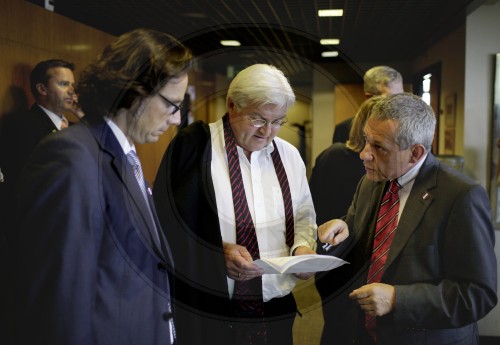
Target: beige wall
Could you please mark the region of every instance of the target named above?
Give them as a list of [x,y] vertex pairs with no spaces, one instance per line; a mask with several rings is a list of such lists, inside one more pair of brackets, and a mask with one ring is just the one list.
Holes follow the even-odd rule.
[[[489,184],[489,174],[491,150],[490,146],[492,139],[491,133],[493,110],[493,94],[494,58],[495,53],[500,53],[500,1],[491,1],[492,5],[483,5],[467,17],[466,27],[465,76],[464,121],[464,143],[465,171],[485,187]],[[498,304],[479,324],[480,334],[500,336],[500,307]],[[499,287],[500,285],[500,276],[497,271],[500,267],[500,233],[497,229],[496,234],[497,276]]]

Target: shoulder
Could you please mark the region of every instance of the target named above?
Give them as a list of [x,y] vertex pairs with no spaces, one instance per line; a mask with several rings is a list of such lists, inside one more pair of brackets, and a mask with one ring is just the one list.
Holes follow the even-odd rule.
[[196,121],[191,124],[180,131],[176,136],[177,141],[187,140],[191,140],[200,141],[205,140],[210,137],[210,133],[208,125],[202,121]]
[[325,162],[340,159],[344,160],[350,158],[356,161],[360,161],[358,153],[347,148],[345,143],[336,142],[321,152],[316,159],[316,164],[321,164]]
[[63,164],[69,166],[80,166],[85,167],[90,156],[95,156],[98,146],[96,141],[91,133],[83,123],[79,123],[64,130],[45,137],[42,140],[33,152],[33,160],[37,159],[41,160],[46,159],[58,164]]

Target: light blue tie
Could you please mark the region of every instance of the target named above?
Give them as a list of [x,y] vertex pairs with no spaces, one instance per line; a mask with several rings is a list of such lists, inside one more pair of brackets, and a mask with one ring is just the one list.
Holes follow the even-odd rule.
[[[147,195],[145,182],[141,166],[140,161],[135,151],[131,150],[127,155],[127,158],[130,164],[132,165],[135,177],[140,187],[146,202],[148,206],[148,210],[153,222],[154,228],[154,233],[153,235],[155,239],[156,243],[160,244],[160,240],[153,216],[151,212],[149,201]],[[174,325],[172,317],[169,321],[170,325],[170,338],[172,344],[175,342],[176,336],[175,326]]]
[[135,151],[131,150],[127,155],[127,159],[132,166],[134,173],[136,179],[142,192],[143,196],[148,207],[148,212],[151,218],[154,228],[153,236],[156,243],[160,245],[160,240],[158,232],[153,215],[151,210],[151,206],[147,195],[145,182],[141,166],[139,159]]
[[149,203],[146,190],[145,182],[140,162],[138,157],[135,151],[131,150],[127,155],[127,158],[130,164],[132,165],[135,177],[138,183],[144,197],[148,205],[149,205]]

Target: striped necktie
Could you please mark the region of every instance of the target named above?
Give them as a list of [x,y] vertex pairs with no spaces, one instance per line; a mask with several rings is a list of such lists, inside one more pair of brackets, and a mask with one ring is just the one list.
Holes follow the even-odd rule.
[[158,246],[162,245],[154,217],[153,212],[151,208],[152,206],[149,200],[146,189],[146,183],[143,174],[140,161],[135,151],[131,150],[128,152],[127,157],[129,164],[133,167],[134,175],[138,183],[147,206],[148,213],[149,213],[153,228],[150,232],[152,237],[153,242],[155,242]]
[[[367,284],[380,282],[383,274],[388,255],[398,223],[399,207],[399,190],[401,187],[395,179],[390,182],[388,189],[382,199],[377,218],[370,265],[367,278]],[[365,326],[374,341],[376,342],[376,336],[375,332],[376,322],[376,317],[366,314],[365,317]]]
[[[258,243],[254,224],[249,209],[243,182],[235,138],[229,124],[228,115],[223,116],[224,135],[228,162],[229,174],[232,192],[236,227],[236,243],[246,247],[254,260],[260,259]],[[246,281],[235,281],[233,296],[236,315],[240,317],[260,318],[264,317],[262,289],[262,277],[257,277]],[[286,242],[289,247],[293,246],[294,236],[294,223],[292,201],[287,176],[276,145],[273,140],[274,150],[271,155],[279,183],[282,190],[285,210],[286,236]],[[257,344],[264,343],[266,336],[266,330],[261,321],[256,323],[242,324],[236,328],[238,344]]]
[[149,203],[147,195],[145,182],[141,165],[140,161],[135,151],[132,150],[131,149],[127,155],[127,158],[129,162],[132,166],[134,173],[134,175],[137,181],[142,192],[143,196],[149,206]]

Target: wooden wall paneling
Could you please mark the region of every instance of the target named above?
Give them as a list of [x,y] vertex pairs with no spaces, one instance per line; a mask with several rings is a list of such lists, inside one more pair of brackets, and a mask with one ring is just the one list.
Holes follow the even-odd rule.
[[79,74],[103,49],[107,44],[114,40],[114,36],[99,31],[71,20],[55,13],[46,10],[41,7],[25,1],[18,0],[14,1],[0,0],[1,11],[0,12],[0,20],[2,27],[0,34],[0,71],[5,78],[0,79],[0,117],[11,110],[20,110],[31,105],[34,101],[29,88],[29,74],[36,63],[42,60],[53,58],[60,58],[76,63],[75,77],[78,81]]

